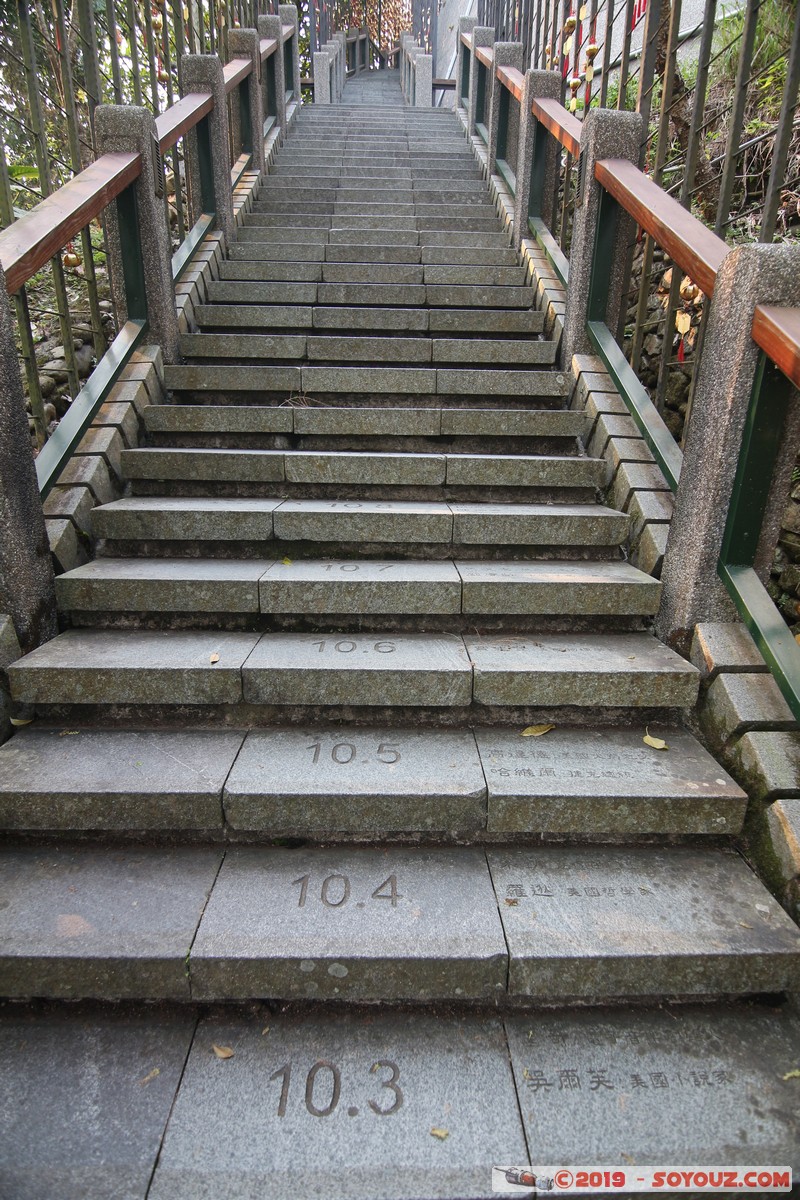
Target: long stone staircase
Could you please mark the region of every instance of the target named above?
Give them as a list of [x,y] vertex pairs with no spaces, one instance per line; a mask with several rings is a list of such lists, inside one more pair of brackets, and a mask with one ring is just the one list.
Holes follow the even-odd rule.
[[[182,344],[183,364],[165,368],[170,402],[146,409],[143,444],[121,454],[128,494],[94,511],[97,558],[57,579],[63,633],[9,669],[15,700],[37,714],[0,752],[0,810],[4,827],[2,937],[4,1072],[14,1092],[2,1113],[19,1146],[19,1170],[3,1178],[7,1198],[51,1196],[465,1198],[491,1196],[493,1164],[797,1163],[797,1089],[788,1074],[800,1024],[784,994],[800,984],[799,932],[734,847],[747,799],[691,732],[699,674],[651,634],[660,584],[625,560],[628,517],[603,503],[607,463],[586,453],[591,428],[543,330],[543,315],[452,112],[347,105],[303,110]],[[73,1141],[56,1129],[62,1107],[74,1113]]]

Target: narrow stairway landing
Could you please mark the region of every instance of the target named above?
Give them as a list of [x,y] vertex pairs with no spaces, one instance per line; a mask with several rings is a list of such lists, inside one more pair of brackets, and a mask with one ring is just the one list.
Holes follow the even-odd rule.
[[398,69],[387,68],[379,70],[364,71],[348,78],[345,83],[342,102],[346,105],[385,106],[402,106],[404,102],[400,85],[400,73]]

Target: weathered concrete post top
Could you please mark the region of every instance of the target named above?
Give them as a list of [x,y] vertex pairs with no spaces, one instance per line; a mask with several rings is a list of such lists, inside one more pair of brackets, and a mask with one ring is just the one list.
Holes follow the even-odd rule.
[[[592,348],[587,333],[588,305],[602,188],[595,178],[595,162],[606,158],[623,159],[638,165],[643,126],[642,114],[596,109],[588,112],[582,126],[579,178],[583,181],[576,195],[571,248],[569,284],[560,357],[562,368],[568,369],[575,354],[590,353]],[[633,219],[620,208],[616,229],[604,320],[612,331],[617,331],[627,280],[625,276],[629,247],[633,242],[636,227]]]
[[265,169],[261,80],[261,63],[258,31],[249,29],[235,28],[228,32],[228,45],[229,59],[246,58],[251,61],[252,69],[246,80],[239,86],[247,88],[247,103],[243,107],[242,120],[240,125],[243,148],[252,155],[252,170],[262,173]]
[[[189,166],[188,175],[192,217],[195,222],[204,211],[212,211],[204,205],[213,204],[217,227],[225,236],[226,242],[231,240],[234,227],[227,107],[227,100],[222,63],[216,55],[183,55],[179,60],[181,96],[196,91],[208,91],[213,95],[214,107],[207,117],[187,135],[187,159]],[[204,180],[210,173],[212,195],[204,195]],[[206,157],[206,172],[200,172],[200,154]]]
[[[552,228],[559,183],[559,147],[555,139],[540,127],[531,110],[532,100],[546,98],[559,99],[561,84],[558,74],[552,71],[530,70],[525,73],[520,115],[513,231],[514,248],[519,249],[523,239],[529,235],[529,219],[531,215],[542,216],[548,228]],[[541,175],[537,182],[537,194],[531,207],[531,195],[534,155],[542,151]],[[543,143],[536,147],[537,134]]]
[[491,48],[494,44],[495,32],[493,27],[481,26],[475,26],[472,30],[471,36],[472,40],[472,56],[469,85],[469,99],[467,132],[470,137],[475,133],[476,125],[476,116],[478,100],[478,82],[479,74],[474,52],[476,48],[481,47]]
[[[759,359],[759,350],[750,333],[756,304],[800,307],[800,276],[797,249],[789,245],[758,245],[736,247],[725,256],[717,275],[705,337],[706,350],[698,363],[695,396],[686,438],[679,487],[662,570],[662,598],[656,628],[662,638],[680,650],[686,650],[694,627],[699,622],[731,619],[736,613],[717,571],[747,415]],[[781,444],[780,457],[773,475],[773,495],[768,503],[759,548],[769,546],[769,560],[777,540],[791,472],[799,448],[800,406],[795,402]]]
[[4,273],[0,266],[0,428],[3,432],[0,442],[0,612],[10,615],[22,652],[28,652],[55,636],[57,632],[53,569],[34,462],[13,326]]
[[[282,22],[279,16],[267,15],[258,17],[258,37],[274,39],[277,43],[277,50],[266,63],[262,64],[262,114],[266,113],[269,101],[268,90],[269,72],[274,70],[274,81],[276,117],[281,133],[281,141],[285,139],[287,132],[287,110],[286,99],[287,83],[285,69],[285,58],[281,50]],[[288,82],[293,86],[293,79]]]
[[[95,116],[95,135],[97,154],[135,151],[141,155],[141,173],[133,186],[136,202],[122,224],[120,205],[124,203],[124,197],[107,209],[107,233],[115,308],[120,322],[131,316],[146,317],[153,339],[161,347],[165,363],[176,363],[179,358],[179,338],[171,264],[170,240],[163,200],[163,172],[157,177],[153,148],[157,141],[155,119],[148,109],[131,106],[98,106]],[[136,262],[138,254],[141,258],[142,279],[146,312],[130,313],[131,278],[126,279],[124,267],[126,260]]]

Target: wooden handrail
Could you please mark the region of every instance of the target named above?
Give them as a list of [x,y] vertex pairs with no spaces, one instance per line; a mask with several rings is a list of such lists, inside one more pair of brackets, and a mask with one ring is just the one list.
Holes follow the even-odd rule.
[[779,368],[796,387],[800,389],[800,309],[763,305],[756,305],[752,325],[752,335],[755,342]]
[[725,242],[704,225],[628,160],[606,159],[595,163],[595,175],[598,181],[666,252],[673,261],[709,296],[713,293],[717,272],[729,248]]
[[463,33],[460,36],[460,40],[462,44],[471,50],[472,48],[471,37],[469,34]]
[[475,50],[475,57],[487,68],[492,69],[494,62],[494,57],[493,50],[488,47],[477,47]]
[[226,93],[229,93],[251,73],[252,67],[252,59],[234,58],[225,66],[223,71]]
[[433,90],[454,90],[456,83],[455,79],[447,78],[435,78],[432,82]]
[[282,35],[281,39],[282,43],[284,42],[293,35],[295,27],[294,24],[283,24],[282,27]]
[[160,149],[162,153],[171,147],[213,109],[213,98],[211,93],[189,93],[156,118],[156,128]]
[[533,100],[531,105],[532,113],[565,148],[575,157],[579,156],[582,125],[573,115],[572,116],[557,99],[551,98]]
[[522,103],[522,97],[524,81],[524,75],[518,70],[509,66],[496,66],[496,77],[500,82],[515,98],[518,102]]
[[262,62],[276,51],[278,44],[277,39],[273,38],[262,38],[259,43],[260,57]]
[[30,277],[60,251],[67,242],[101,213],[104,208],[141,174],[141,155],[137,152],[116,152],[105,154],[66,184],[0,233],[0,261],[5,272],[7,292],[12,294],[25,284]]

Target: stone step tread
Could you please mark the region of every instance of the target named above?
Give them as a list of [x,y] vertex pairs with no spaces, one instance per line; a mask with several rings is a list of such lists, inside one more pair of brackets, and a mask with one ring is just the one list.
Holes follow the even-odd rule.
[[0,911],[0,956],[8,997],[232,1000],[501,1000],[506,996],[548,1000],[772,993],[800,985],[800,932],[737,853],[713,848],[631,847],[434,848],[391,845],[277,848],[79,846],[14,846],[1,850],[3,907]]
[[[716,1003],[506,1014],[430,1005],[399,1011],[374,1006],[286,1005],[265,1016],[242,1004],[211,1015],[191,1004],[163,1006],[7,1006],[0,1015],[5,1091],[26,1101],[9,1107],[2,1169],[14,1196],[34,1198],[64,1194],[64,1180],[85,1200],[121,1194],[171,1200],[178,1196],[263,1196],[283,1200],[313,1195],[347,1196],[349,1200],[404,1200],[410,1194],[446,1200],[491,1196],[492,1186],[510,1189],[498,1164],[594,1163],[598,1157],[598,1129],[606,1146],[601,1162],[626,1171],[633,1162],[723,1164],[784,1163],[800,1170],[795,1080],[783,1078],[796,1055],[800,1026],[796,1010],[758,1004]],[[211,1046],[230,1046],[233,1057],[220,1063]],[[729,1130],[747,1130],[747,1140],[732,1144]],[[225,1145],[224,1179],[220,1167],[220,1139]],[[298,1152],[304,1165],[298,1180]]]
[[95,508],[90,516],[94,536],[127,540],[227,541],[287,541],[480,545],[577,546],[618,546],[628,534],[628,515],[598,504],[476,504],[436,502],[299,500],[243,498],[197,498],[146,496],[121,499]]
[[525,437],[578,437],[586,431],[586,420],[581,411],[566,409],[517,410],[513,409],[486,409],[318,406],[262,405],[181,405],[159,404],[144,409],[145,426],[149,432],[270,433],[341,436],[348,435],[434,437],[438,436]]
[[224,830],[286,836],[436,831],[451,836],[491,832],[538,832],[619,835],[665,833],[724,835],[739,833],[748,798],[690,734],[674,727],[653,727],[669,746],[669,754],[656,753],[643,743],[644,728],[556,728],[543,738],[522,738],[518,729],[424,730],[384,725],[379,727],[308,726],[255,731],[179,729],[43,728],[36,725],[21,731],[0,749],[0,827],[8,831],[197,831],[220,834]]
[[534,291],[529,286],[503,285],[392,284],[388,283],[367,284],[325,283],[321,282],[295,283],[248,280],[222,280],[210,282],[206,291],[210,303],[249,303],[313,305],[370,305],[379,307],[396,306],[443,308],[484,306],[499,309],[532,309],[536,299]]
[[474,455],[470,454],[349,451],[330,451],[149,447],[121,451],[122,469],[128,479],[165,480],[251,481],[309,483],[345,483],[440,486],[446,483],[456,486],[488,485],[492,486],[586,488],[603,486],[608,471],[604,460],[565,455]]
[[195,315],[199,325],[246,330],[256,326],[260,332],[267,328],[306,328],[376,331],[393,330],[404,333],[425,331],[444,333],[469,332],[483,334],[499,333],[520,334],[542,333],[544,323],[544,313],[532,309],[512,310],[399,308],[370,306],[360,308],[348,307],[258,305],[254,304],[220,303],[197,306]]
[[536,398],[553,397],[566,398],[568,394],[568,377],[551,369],[494,369],[490,368],[460,369],[396,365],[392,367],[360,366],[286,366],[239,364],[190,364],[165,366],[165,384],[170,391],[250,392],[309,393],[343,392],[349,394],[434,395],[524,395],[534,404]]
[[509,287],[524,287],[528,274],[522,266],[465,264],[449,265],[422,263],[399,264],[393,263],[313,262],[293,262],[273,263],[255,255],[236,252],[231,259],[221,264],[218,277],[221,281],[280,282],[291,284],[318,282],[325,284],[402,285],[443,285]]
[[304,362],[323,361],[346,361],[378,363],[386,361],[440,363],[487,363],[497,368],[520,364],[551,364],[555,362],[557,346],[553,341],[481,338],[445,339],[430,337],[408,337],[342,336],[338,334],[299,336],[247,333],[194,333],[181,336],[181,353],[185,358],[224,359],[296,359]]
[[625,562],[462,562],[326,559],[280,560],[101,558],[60,575],[55,582],[61,612],[232,612],[295,613],[508,613],[653,615],[658,607],[660,583]]
[[404,634],[312,634],[209,631],[71,630],[65,632],[11,665],[8,671],[12,696],[21,703],[78,704],[235,704],[242,700],[258,704],[419,706],[450,707],[475,703],[492,706],[690,707],[697,698],[699,672],[648,634],[508,635]]

